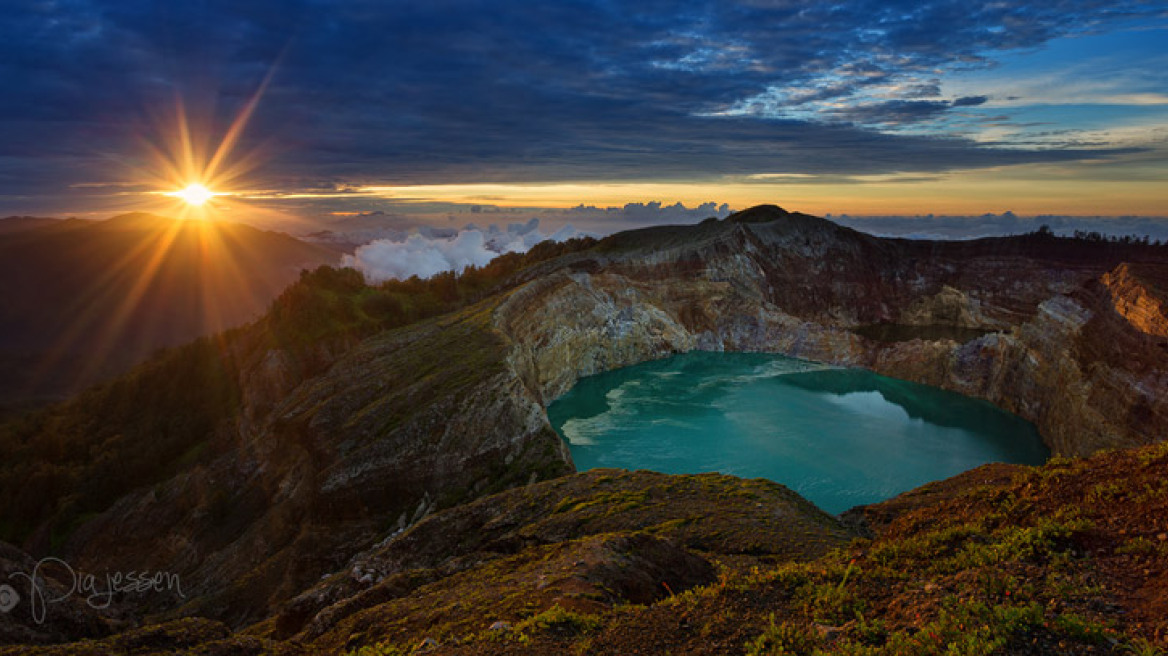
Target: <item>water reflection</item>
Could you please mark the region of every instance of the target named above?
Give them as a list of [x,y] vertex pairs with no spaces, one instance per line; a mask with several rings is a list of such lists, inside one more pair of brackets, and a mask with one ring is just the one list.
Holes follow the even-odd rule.
[[833,513],[858,504],[878,501],[932,480],[948,477],[989,461],[1039,464],[1049,455],[1032,425],[987,403],[935,388],[879,376],[863,370],[842,369],[768,354],[691,353],[585,378],[547,409],[554,428],[568,441],[578,468],[615,467],[682,473],[717,471],[747,477],[764,477],[783,483]]

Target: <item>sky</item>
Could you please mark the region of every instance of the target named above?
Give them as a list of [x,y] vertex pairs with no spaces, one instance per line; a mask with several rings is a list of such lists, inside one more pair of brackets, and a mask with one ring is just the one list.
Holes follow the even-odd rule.
[[337,226],[402,227],[540,218],[554,229],[567,223],[594,233],[663,221],[690,220],[766,202],[819,215],[979,215],[1168,216],[1168,3],[1098,0],[883,2],[587,0],[448,0],[406,1],[244,0],[6,0],[0,32],[0,214],[98,217],[139,208],[165,212],[175,199],[160,194],[200,180],[222,195],[211,202],[224,217],[304,230]]

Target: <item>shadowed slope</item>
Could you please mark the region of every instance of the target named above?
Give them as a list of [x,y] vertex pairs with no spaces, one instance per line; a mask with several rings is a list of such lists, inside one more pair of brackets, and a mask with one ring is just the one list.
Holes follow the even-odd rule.
[[173,220],[146,214],[126,214],[104,221],[64,220],[0,233],[0,346],[0,402],[66,394],[128,367],[162,347],[171,346],[227,329],[259,316],[274,297],[304,269],[337,262],[337,252],[284,235],[234,223]]

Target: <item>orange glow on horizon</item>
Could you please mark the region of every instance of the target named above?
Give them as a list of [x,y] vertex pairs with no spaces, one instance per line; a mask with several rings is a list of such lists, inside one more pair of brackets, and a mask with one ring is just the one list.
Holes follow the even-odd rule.
[[730,176],[688,181],[584,181],[574,182],[366,186],[341,194],[318,194],[318,198],[378,198],[405,204],[437,202],[510,208],[569,208],[582,204],[604,208],[656,201],[667,206],[679,202],[690,208],[708,202],[725,203],[738,210],[761,204],[777,204],[787,209],[815,214],[888,215],[973,215],[1010,210],[1021,215],[1055,214],[1097,216],[1122,215],[1163,216],[1166,198],[1161,181],[1131,163],[1129,175],[1100,179],[1089,165],[1025,165],[924,175],[834,176],[789,175]]

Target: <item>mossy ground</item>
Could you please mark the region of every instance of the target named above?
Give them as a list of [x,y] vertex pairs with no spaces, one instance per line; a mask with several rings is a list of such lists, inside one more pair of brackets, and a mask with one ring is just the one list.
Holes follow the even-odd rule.
[[1168,445],[1098,455],[1090,460],[1056,460],[1044,467],[988,466],[861,511],[873,533],[814,561],[745,567],[743,562],[724,562],[719,579],[648,606],[614,606],[587,635],[563,636],[530,632],[504,650],[476,639],[447,641],[439,653],[761,654],[1163,654],[1168,641]]
[[[216,638],[217,652],[200,647],[187,653],[335,653],[360,655],[417,653],[478,654],[1163,654],[1168,638],[1168,445],[1105,453],[1086,460],[1057,459],[1042,468],[990,465],[852,513],[847,519],[870,532],[868,537],[828,540],[840,546],[818,557],[779,548],[801,543],[780,518],[769,526],[759,517],[790,503],[776,485],[717,476],[675,476],[609,471],[591,472],[480,500],[466,508],[492,509],[496,521],[519,521],[506,535],[548,538],[490,558],[490,544],[465,547],[484,563],[434,580],[404,596],[362,611],[316,640],[273,642],[260,636]],[[633,603],[599,579],[572,575],[572,568],[600,572],[643,569],[646,553],[668,554],[676,546],[715,565],[709,580],[684,590],[665,585],[656,596]],[[125,636],[101,644],[112,653],[158,653],[118,649]],[[468,526],[464,517],[431,528],[440,532]],[[809,530],[819,519],[800,513],[789,517]],[[97,653],[78,644],[44,653]],[[757,550],[746,537],[750,522],[757,522]],[[844,536],[829,518],[825,535]],[[672,554],[658,563],[682,563]],[[476,535],[449,536],[474,542]]]

